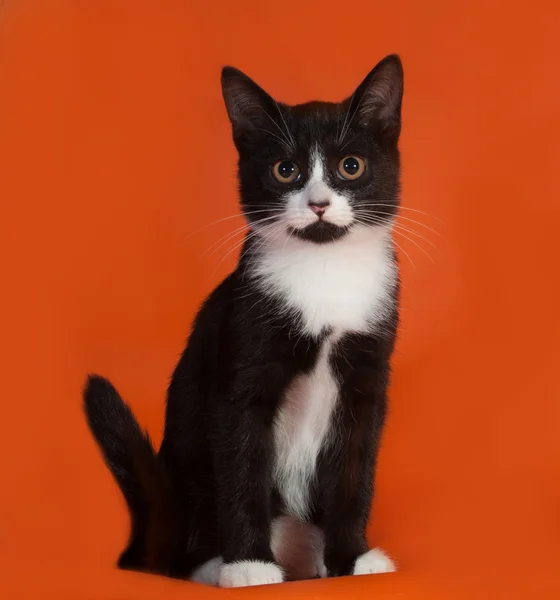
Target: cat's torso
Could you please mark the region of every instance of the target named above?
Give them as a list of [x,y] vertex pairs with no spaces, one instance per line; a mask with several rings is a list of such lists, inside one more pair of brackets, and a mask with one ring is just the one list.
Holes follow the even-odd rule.
[[315,482],[317,462],[322,450],[336,441],[337,432],[333,419],[339,399],[340,373],[336,372],[335,357],[341,357],[341,340],[350,334],[379,335],[378,326],[390,313],[397,273],[388,231],[358,231],[342,243],[320,247],[288,241],[264,254],[254,267],[263,291],[280,300],[281,312],[294,323],[294,337],[307,336],[320,342],[312,369],[296,374],[287,386],[274,420],[274,441],[275,459],[272,478],[283,502],[284,511],[303,520],[309,519],[312,490]]

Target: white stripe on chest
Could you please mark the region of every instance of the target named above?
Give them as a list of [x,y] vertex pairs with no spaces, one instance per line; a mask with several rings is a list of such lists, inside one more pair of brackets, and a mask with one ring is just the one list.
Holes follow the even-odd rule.
[[332,348],[340,334],[334,332],[322,344],[316,364],[311,373],[297,376],[287,390],[280,410],[274,424],[275,458],[274,479],[288,513],[305,520],[308,510],[309,488],[315,473],[316,462],[320,451],[329,434],[332,414],[336,406],[339,390],[338,384],[332,372],[329,359]]
[[274,480],[289,514],[305,519],[308,509],[310,484],[315,476],[317,457],[332,435],[332,418],[339,397],[339,385],[332,371],[330,357],[339,339],[347,332],[372,332],[388,312],[391,290],[396,281],[396,268],[391,257],[389,231],[381,229],[357,228],[357,230],[336,243],[318,245],[291,239],[280,240],[276,246],[265,250],[261,256],[255,272],[267,292],[281,298],[285,305],[287,314],[293,312],[300,317],[301,333],[317,338],[327,327],[332,331],[321,345],[315,366],[310,373],[297,376],[288,387],[274,424],[275,463]]

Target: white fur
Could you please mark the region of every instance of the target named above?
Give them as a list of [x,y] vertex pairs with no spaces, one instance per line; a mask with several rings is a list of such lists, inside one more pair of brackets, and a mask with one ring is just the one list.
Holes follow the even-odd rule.
[[193,572],[189,578],[190,581],[208,585],[217,586],[219,580],[221,568],[223,564],[223,560],[222,557],[215,557],[200,566]]
[[387,314],[389,292],[396,283],[396,269],[390,255],[390,230],[385,227],[368,227],[356,224],[346,236],[334,242],[322,244],[317,244],[292,237],[287,233],[263,241],[260,253],[253,268],[253,275],[259,278],[266,293],[278,295],[283,298],[288,309],[301,312],[303,333],[316,337],[328,326],[340,331],[365,332],[373,330],[376,323]]
[[339,226],[345,226],[350,225],[354,218],[352,209],[347,198],[343,195],[331,189],[325,182],[323,157],[317,148],[311,155],[311,176],[303,189],[287,196],[286,201],[285,222],[295,229],[302,229],[315,222],[320,218],[309,208],[309,202],[328,200],[331,204],[326,210],[323,219]]
[[281,569],[273,563],[257,561],[240,561],[238,562],[224,564],[221,568],[219,579],[219,586],[225,588],[244,587],[280,583],[283,581],[283,575]]
[[357,559],[353,571],[353,575],[360,575],[386,573],[396,571],[396,567],[392,560],[380,548],[375,548],[365,553]]
[[299,580],[315,578],[317,575],[326,577],[326,568],[324,564],[324,538],[322,530],[318,527],[309,523],[305,523],[294,517],[283,516],[277,518],[273,521],[271,535],[271,548],[276,561],[282,569],[286,580]]
[[338,385],[333,376],[329,364],[329,358],[332,346],[339,334],[333,333],[322,345],[316,365],[310,374],[296,377],[287,390],[282,405],[274,424],[274,435],[276,451],[274,470],[274,479],[289,513],[303,519],[307,518],[309,485],[314,475],[317,457],[330,429],[331,417],[338,395]]

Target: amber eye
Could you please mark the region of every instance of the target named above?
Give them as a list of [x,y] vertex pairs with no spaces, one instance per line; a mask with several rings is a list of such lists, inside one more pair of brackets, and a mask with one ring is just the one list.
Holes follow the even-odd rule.
[[345,180],[355,180],[362,176],[365,170],[365,162],[362,158],[355,156],[347,156],[340,161],[338,165],[338,176]]
[[272,168],[272,172],[274,177],[278,182],[283,183],[292,183],[296,181],[300,176],[300,172],[299,168],[293,161],[289,160],[283,160],[275,163]]

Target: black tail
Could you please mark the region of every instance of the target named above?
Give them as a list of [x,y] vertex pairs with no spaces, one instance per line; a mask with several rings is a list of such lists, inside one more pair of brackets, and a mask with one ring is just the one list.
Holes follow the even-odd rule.
[[172,496],[168,478],[163,465],[156,455],[148,435],[141,430],[132,412],[109,381],[93,374],[88,379],[84,392],[84,407],[87,421],[94,437],[100,447],[106,463],[116,480],[125,498],[131,517],[131,534],[128,546],[117,563],[120,568],[164,572],[171,541],[172,523]]

